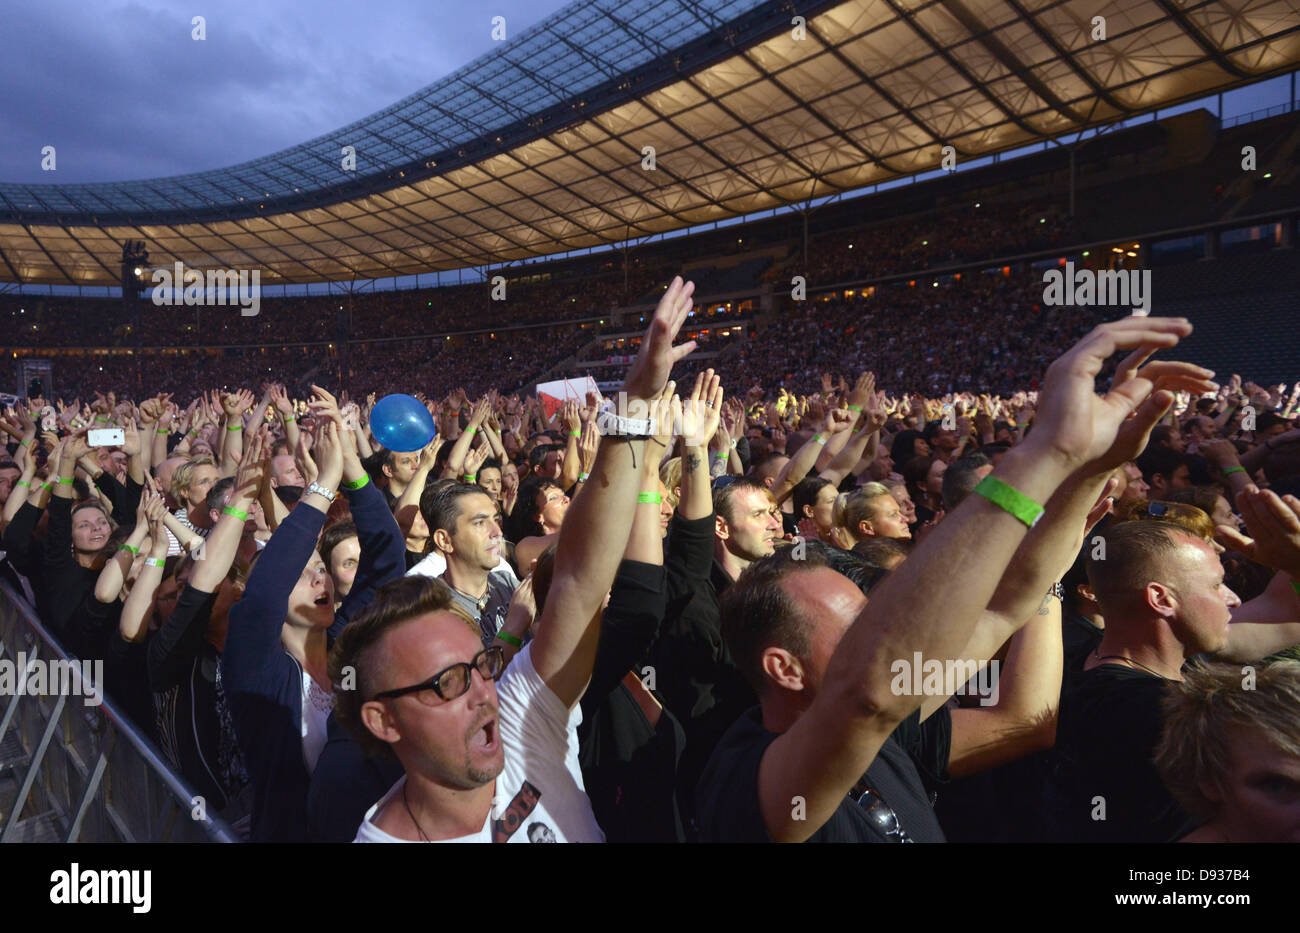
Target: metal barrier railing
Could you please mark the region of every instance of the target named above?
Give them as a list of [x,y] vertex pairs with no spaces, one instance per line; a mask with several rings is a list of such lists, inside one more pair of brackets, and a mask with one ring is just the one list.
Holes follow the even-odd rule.
[[[237,834],[219,817],[205,812],[197,794],[170,766],[152,742],[103,694],[104,684],[82,674],[82,662],[70,659],[12,587],[0,580],[0,664],[8,668],[0,672],[0,843],[21,841],[154,842],[239,842]],[[96,704],[88,706],[84,697],[93,691]],[[39,675],[43,689],[29,691]]]

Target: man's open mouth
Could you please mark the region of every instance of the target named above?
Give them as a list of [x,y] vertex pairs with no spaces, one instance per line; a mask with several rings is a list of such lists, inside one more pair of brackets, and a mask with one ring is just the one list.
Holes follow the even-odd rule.
[[499,746],[499,733],[497,727],[498,720],[494,716],[473,732],[470,738],[470,744],[475,749],[487,753],[495,752]]

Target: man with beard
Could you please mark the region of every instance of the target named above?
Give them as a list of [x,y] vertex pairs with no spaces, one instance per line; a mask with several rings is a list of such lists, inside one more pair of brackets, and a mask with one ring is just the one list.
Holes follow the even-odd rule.
[[409,576],[384,588],[369,611],[342,632],[331,659],[331,675],[339,685],[336,715],[368,749],[389,749],[402,762],[406,775],[365,815],[357,841],[533,841],[528,824],[543,823],[558,842],[604,840],[583,790],[577,755],[575,708],[592,674],[598,642],[601,608],[629,539],[648,438],[670,409],[661,399],[672,365],[695,348],[692,340],[674,349],[672,341],[688,316],[694,285],[675,278],[660,302],[623,389],[629,413],[649,410],[648,420],[603,412],[599,424],[603,437],[590,478],[574,500],[560,533],[551,584],[534,636],[506,667],[500,646],[483,648],[479,629],[441,581]]

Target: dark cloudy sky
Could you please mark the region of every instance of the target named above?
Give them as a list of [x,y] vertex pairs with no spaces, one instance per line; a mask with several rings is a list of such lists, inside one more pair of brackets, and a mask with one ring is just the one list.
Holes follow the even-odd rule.
[[[564,0],[298,0],[5,0],[0,19],[0,182],[68,183],[156,177],[221,168],[289,147],[369,115],[492,50],[491,16],[505,15],[508,39],[567,5]],[[56,146],[57,172],[41,172],[40,153],[44,145]],[[191,18],[205,16],[207,40],[193,41]]]
[[[505,15],[508,39],[564,7],[565,0],[282,0],[4,0],[0,10],[0,181],[50,184],[147,178],[223,168],[303,142],[379,110],[492,50],[491,16]],[[1285,101],[1285,78],[1275,81],[1267,100],[1260,87],[1237,91],[1225,110],[1230,115]],[[41,149],[56,146],[57,173],[40,171]],[[191,18],[206,17],[206,41],[191,40]]]

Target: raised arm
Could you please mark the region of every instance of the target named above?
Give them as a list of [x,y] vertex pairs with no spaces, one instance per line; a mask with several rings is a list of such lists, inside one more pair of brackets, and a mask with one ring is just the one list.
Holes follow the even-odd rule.
[[234,476],[242,458],[244,425],[243,418],[244,412],[253,404],[254,396],[250,390],[242,390],[222,396],[221,403],[224,414],[224,427],[225,436],[221,455],[219,476],[223,477]]
[[631,532],[622,562],[619,566],[610,593],[610,600],[602,615],[600,636],[591,682],[583,697],[584,713],[604,701],[629,671],[645,656],[658,635],[664,616],[666,604],[663,564],[663,541],[660,521],[659,478],[652,456],[647,458],[648,467],[643,471]]
[[987,699],[993,705],[952,709],[948,777],[955,778],[979,772],[1054,746],[1063,669],[1062,604],[1060,599],[1049,595],[1035,614],[1010,640],[1005,660],[991,675],[997,695],[981,698],[981,705]]
[[1290,495],[1279,497],[1270,490],[1261,491],[1252,486],[1237,495],[1236,502],[1246,524],[1250,538],[1230,526],[1218,525],[1218,533],[1249,558],[1277,570],[1264,593],[1232,610],[1227,645],[1220,655],[1235,661],[1255,661],[1300,642],[1300,591],[1293,582],[1300,579],[1300,500]]
[[488,400],[485,396],[476,405],[466,428],[455,441],[449,454],[444,475],[449,478],[459,478],[463,473],[465,460],[475,436],[483,424],[489,412],[490,405]]
[[149,554],[123,606],[119,623],[119,634],[122,640],[131,643],[143,642],[148,635],[148,614],[152,607],[154,594],[163,577],[168,547],[168,539],[161,525],[161,516],[166,513],[165,503],[161,497],[149,491],[145,496],[145,512],[149,526],[151,542]]
[[[340,460],[340,479],[334,481],[347,499],[356,528],[360,547],[360,559],[352,587],[340,607],[329,635],[335,638],[352,616],[370,602],[376,589],[383,584],[401,577],[405,570],[405,539],[382,494],[371,482],[361,462],[353,435],[346,429],[341,412],[333,395],[319,386],[312,386],[314,397],[310,405],[312,412],[334,426],[329,442],[339,444],[337,453],[326,447],[322,452],[323,457]],[[322,474],[333,474],[333,468],[321,461]]]
[[582,434],[582,425],[577,400],[571,400],[564,403],[561,413],[561,421],[565,434],[565,448],[559,481],[561,488],[567,490],[575,484],[582,471],[581,456],[579,444]]
[[288,397],[285,387],[277,383],[271,388],[271,400],[277,415],[280,419],[284,430],[285,438],[290,450],[296,450],[299,442],[300,431],[294,411],[293,403]]
[[845,409],[828,410],[822,430],[803,445],[787,463],[776,479],[771,490],[779,505],[792,494],[794,489],[814,467],[821,454],[824,445],[833,437],[840,433],[848,431],[854,419],[850,418],[851,413]]
[[[708,464],[708,443],[716,432],[720,420],[723,395],[720,378],[711,368],[698,374],[691,394],[684,404],[674,404],[674,414],[680,411],[683,450],[681,477],[681,494],[676,513],[686,520],[700,519],[713,513],[711,475]],[[651,458],[658,449],[652,446]]]
[[400,497],[394,505],[392,510],[398,524],[404,533],[414,521],[419,509],[419,503],[426,487],[429,474],[436,462],[437,454],[443,443],[441,436],[436,436],[423,450],[415,473]]
[[[599,628],[599,611],[628,542],[647,445],[644,437],[609,435],[601,443],[589,482],[573,500],[560,531],[552,583],[530,652],[534,668],[555,694],[570,708],[578,702],[592,673]],[[660,301],[623,388],[630,413],[649,407],[651,416],[663,417],[668,406],[661,395],[673,365],[695,348],[694,340],[675,348],[672,344],[690,309],[694,286],[676,277]]]
[[107,560],[97,579],[94,591],[94,597],[98,602],[107,604],[116,600],[120,594],[122,586],[135,556],[139,554],[142,546],[150,530],[147,507],[149,500],[147,496],[142,496],[137,509],[135,523],[130,534],[114,555]]
[[[896,695],[890,688],[894,659],[911,659],[916,651],[931,659],[958,659],[1028,529],[1029,514],[1019,517],[980,494],[971,495],[920,543],[915,552],[880,584],[834,651],[818,694],[806,712],[766,749],[758,773],[760,806],[769,835],[778,841],[802,841],[823,825],[871,763],[886,737],[921,704],[921,697]],[[1124,382],[1099,399],[1093,385],[1105,361],[1118,349],[1170,347],[1192,330],[1182,319],[1132,317],[1098,327],[1048,368],[1035,429],[1023,444],[1008,453],[991,476],[1035,503],[1047,502],[1067,477],[1111,448],[1121,423],[1149,399],[1154,384],[1139,376]],[[805,819],[793,820],[791,800],[799,796],[806,802]],[[1151,405],[1161,411],[1169,404],[1169,393],[1159,393]]]

